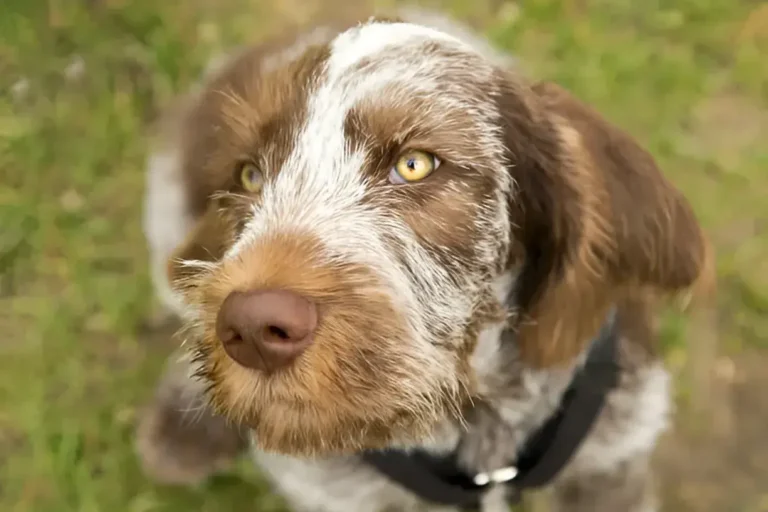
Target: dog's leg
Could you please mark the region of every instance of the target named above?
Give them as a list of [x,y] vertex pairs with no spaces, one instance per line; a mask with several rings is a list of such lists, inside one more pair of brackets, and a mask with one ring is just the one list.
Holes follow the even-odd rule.
[[160,381],[153,399],[139,419],[136,444],[139,457],[145,472],[156,481],[168,484],[195,485],[201,483],[211,475],[227,469],[231,464],[247,447],[246,438],[239,429],[211,412],[204,401],[202,385],[189,377],[189,366],[186,360],[177,353],[171,356],[167,368]]
[[613,472],[585,473],[579,472],[568,476],[556,484],[554,489],[555,505],[554,510],[558,512],[656,512],[658,508],[652,483],[652,476],[647,456],[640,456],[619,464]]

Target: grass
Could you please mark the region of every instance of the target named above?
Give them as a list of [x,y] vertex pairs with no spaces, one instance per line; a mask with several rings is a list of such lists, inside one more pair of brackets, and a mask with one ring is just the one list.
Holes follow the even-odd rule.
[[[299,0],[277,7],[266,1],[246,0],[167,2],[128,0],[4,0],[0,11],[0,331],[0,510],[19,512],[279,510],[279,501],[270,496],[249,467],[197,490],[155,487],[140,474],[133,454],[132,433],[138,405],[148,396],[171,341],[147,335],[140,327],[152,308],[140,219],[147,126],[173,95],[191,84],[212,52],[268,33],[279,19],[304,13],[305,3]],[[672,180],[686,192],[717,245],[721,286],[713,350],[720,357],[768,358],[768,83],[768,6],[754,2],[727,0],[680,0],[676,2],[617,0],[569,1],[527,0],[520,6],[489,1],[453,2],[440,3],[482,25],[495,42],[520,56],[529,73],[561,82],[638,137],[656,155]],[[697,393],[695,374],[712,374],[715,361],[698,357],[700,339],[690,339],[695,327],[673,316],[665,325],[665,349],[677,378],[683,415],[687,396]],[[765,496],[725,481],[718,482],[730,510],[765,511]],[[708,510],[672,490],[668,501],[678,510]],[[758,415],[759,404],[749,404],[746,410]]]

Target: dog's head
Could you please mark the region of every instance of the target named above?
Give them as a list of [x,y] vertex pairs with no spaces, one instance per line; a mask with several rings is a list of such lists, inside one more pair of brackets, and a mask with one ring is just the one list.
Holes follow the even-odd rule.
[[438,421],[457,416],[475,389],[475,373],[470,362],[480,329],[504,316],[497,285],[512,276],[507,292],[521,357],[530,365],[545,366],[572,361],[595,333],[612,303],[633,288],[675,291],[690,288],[705,271],[707,246],[687,202],[661,175],[650,157],[624,134],[552,84],[529,84],[461,41],[437,30],[395,21],[370,21],[325,38],[321,30],[305,41],[267,51],[262,47],[244,52],[225,66],[191,102],[180,126],[184,171],[198,225],[170,263],[169,274],[189,307],[188,337],[217,410],[250,426],[262,448],[294,454],[333,453],[412,442],[427,437]]

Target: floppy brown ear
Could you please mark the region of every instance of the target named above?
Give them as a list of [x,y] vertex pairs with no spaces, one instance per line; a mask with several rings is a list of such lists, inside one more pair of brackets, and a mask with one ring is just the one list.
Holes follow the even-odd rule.
[[712,263],[710,247],[687,200],[661,173],[650,154],[641,148],[632,138],[558,86],[547,82],[529,86],[506,78],[502,87],[500,105],[514,186],[510,201],[514,239],[512,265],[519,269],[515,292],[517,340],[524,359],[534,366],[548,366],[572,360],[595,335],[615,302],[638,293],[672,294],[694,290],[711,279]]

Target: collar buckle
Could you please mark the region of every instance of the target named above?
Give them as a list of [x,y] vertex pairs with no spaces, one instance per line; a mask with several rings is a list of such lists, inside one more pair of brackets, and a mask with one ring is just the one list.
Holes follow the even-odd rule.
[[474,485],[485,486],[491,483],[496,484],[506,483],[511,481],[517,476],[519,472],[517,468],[513,466],[509,466],[488,472],[483,472],[476,474],[473,478]]

